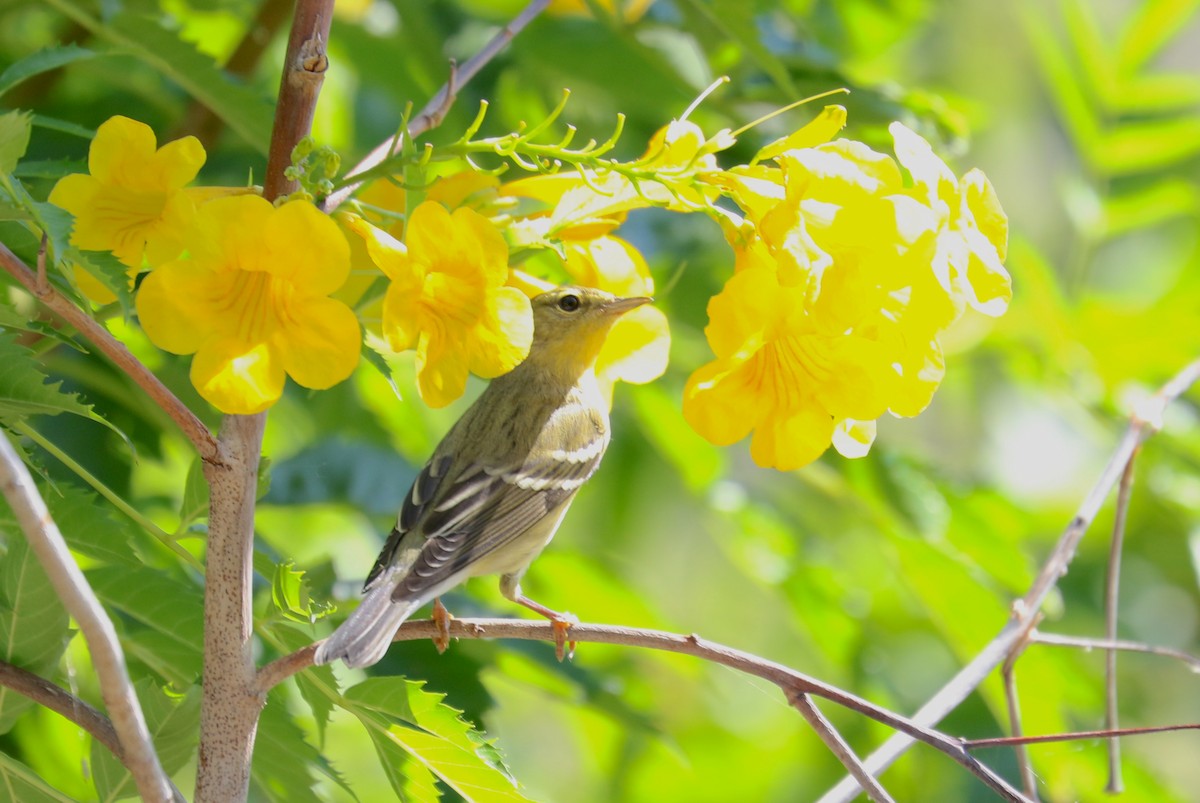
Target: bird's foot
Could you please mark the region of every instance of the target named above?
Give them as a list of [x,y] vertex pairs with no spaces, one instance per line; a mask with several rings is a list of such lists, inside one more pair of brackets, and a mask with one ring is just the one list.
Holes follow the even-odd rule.
[[441,602],[439,597],[435,599],[431,617],[438,630],[432,638],[432,642],[440,655],[448,649],[450,641],[450,625],[454,617]]
[[511,598],[517,603],[552,621],[556,651],[556,656],[559,662],[563,661],[565,657],[573,659],[576,645],[575,641],[568,641],[568,637],[571,626],[579,623],[579,619],[571,613],[555,611],[519,593],[515,593]]

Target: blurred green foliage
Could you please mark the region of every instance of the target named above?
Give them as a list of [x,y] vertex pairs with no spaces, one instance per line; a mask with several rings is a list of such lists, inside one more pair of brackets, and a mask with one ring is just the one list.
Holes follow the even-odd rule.
[[[870,457],[851,463],[832,454],[793,475],[753,467],[744,445],[717,451],[686,429],[678,410],[683,378],[704,360],[705,303],[731,270],[731,255],[716,229],[696,217],[638,213],[623,230],[650,259],[675,336],[672,370],[656,384],[617,392],[614,444],[600,473],[581,494],[553,547],[535,563],[524,586],[533,597],[589,620],[697,633],[819,676],[902,713],[914,710],[993,636],[1096,476],[1134,404],[1200,352],[1200,21],[1195,0],[972,2],[925,0],[657,0],[642,18],[627,21],[591,2],[595,17],[543,15],[466,87],[433,140],[456,139],[485,98],[491,103],[485,136],[543,118],[567,87],[574,93],[565,115],[585,137],[607,138],[618,112],[630,116],[618,153],[628,158],[720,74],[732,79],[692,116],[707,131],[737,126],[810,93],[848,86],[849,135],[885,148],[886,123],[898,118],[992,179],[1011,218],[1014,303],[1003,319],[964,318],[948,336],[947,380],[920,419],[886,421]],[[272,692],[258,732],[251,795],[257,800],[433,799],[518,799],[509,776],[530,799],[584,801],[814,800],[843,770],[774,687],[683,657],[583,644],[574,663],[558,665],[548,644],[466,642],[438,657],[427,643],[402,643],[365,675],[327,668],[306,672]],[[185,790],[194,772],[203,577],[166,543],[203,555],[206,490],[187,445],[128,379],[8,285],[0,316],[0,417],[41,479],[47,502],[117,626],[165,766]],[[260,11],[277,0],[11,0],[0,8],[0,104],[33,112],[29,150],[13,174],[38,202],[60,175],[82,169],[91,132],[114,113],[149,122],[164,139],[200,130],[203,108],[215,114],[204,183],[242,184],[261,178],[285,37],[268,26],[239,76],[222,69]],[[324,607],[355,595],[415,469],[468,402],[433,411],[417,403],[409,369],[390,382],[365,363],[350,382],[316,395],[293,387],[270,415],[264,451],[272,463],[258,521],[255,602],[263,662],[325,634]],[[421,107],[446,79],[450,57],[464,62],[523,4],[510,0],[363,0],[339,4],[314,136],[351,162],[393,134],[406,103]],[[1120,636],[1200,653],[1200,424],[1194,391],[1140,455],[1123,570]],[[116,800],[134,793],[125,771],[78,729],[0,688],[0,800]],[[86,656],[7,513],[0,515],[0,654],[99,704]],[[1103,654],[1033,645],[1018,664],[1025,730],[1033,734],[1101,727]],[[1198,677],[1170,658],[1124,654],[1120,661],[1121,720],[1128,726],[1200,722]],[[1196,735],[1187,732],[1124,740],[1127,800],[1186,801],[1200,788]],[[1049,609],[1043,630],[1100,637],[1111,505],[1089,533]],[[1083,741],[1031,748],[1044,799],[1097,799],[1106,781],[1103,744]],[[883,777],[898,800],[984,800],[983,786],[937,754],[917,748]],[[186,363],[155,351],[117,309],[107,325],[209,423],[217,421],[187,383]],[[943,725],[948,732],[977,738],[1007,731],[1001,685],[993,678]],[[455,613],[517,615],[487,580],[448,596]],[[824,707],[861,754],[889,735],[883,726]],[[730,158],[742,158],[807,118],[804,107],[747,134]],[[37,242],[4,207],[0,239],[33,264]],[[980,757],[1014,778],[1012,751],[995,749]]]

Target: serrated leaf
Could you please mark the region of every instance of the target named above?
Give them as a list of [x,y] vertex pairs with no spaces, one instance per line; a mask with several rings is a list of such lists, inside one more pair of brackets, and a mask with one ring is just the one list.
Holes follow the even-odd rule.
[[73,44],[57,47],[42,48],[32,54],[13,63],[0,74],[0,95],[4,94],[23,81],[38,74],[52,70],[73,62],[94,57],[96,53]]
[[19,178],[29,178],[47,180],[55,180],[69,174],[86,172],[88,168],[85,161],[74,159],[48,159],[46,160],[25,160],[18,164],[12,174]]
[[[319,739],[323,744],[325,730],[332,712],[333,704],[331,694],[339,693],[339,686],[331,667],[326,666],[312,666],[294,676],[298,688],[303,698],[309,705],[317,726]],[[287,624],[277,623],[271,626],[271,633],[289,651],[294,651],[312,642],[312,635]]]
[[197,456],[190,465],[186,479],[179,512],[180,524],[178,530],[182,531],[197,520],[207,517],[209,505],[209,487],[203,471],[203,461]]
[[50,252],[57,261],[70,249],[69,240],[73,225],[73,218],[70,213],[49,202],[33,202],[28,207],[32,213],[35,221],[49,241]]
[[392,738],[390,731],[392,727],[382,716],[366,712],[360,716],[367,728],[368,735],[375,749],[382,769],[398,799],[407,803],[437,803],[441,798],[434,774],[405,747],[401,740]]
[[128,321],[134,309],[134,302],[130,279],[129,268],[114,255],[108,252],[84,251],[72,247],[63,255],[63,262],[77,264],[95,278],[110,292],[115,296],[122,309],[124,317]]
[[48,784],[29,767],[3,752],[0,752],[0,803],[75,803],[72,799]]
[[96,131],[72,122],[39,114],[35,114],[32,119],[34,126],[56,131],[85,139],[90,141],[95,137]]
[[138,568],[143,563],[134,547],[134,532],[128,520],[110,515],[108,506],[94,494],[68,483],[59,483],[52,494],[44,494],[51,514],[68,544],[72,550],[102,563]]
[[262,154],[267,152],[274,110],[264,97],[243,84],[237,83],[208,56],[199,52],[193,44],[180,39],[176,32],[169,30],[152,18],[131,13],[120,13],[97,31],[122,50],[144,62],[177,84],[216,114],[228,126]]
[[[168,695],[148,679],[141,679],[135,686],[155,750],[166,773],[171,774],[182,768],[193,756],[197,748],[201,696],[199,686],[193,686],[183,698]],[[137,789],[129,772],[105,747],[93,741],[91,751],[93,778],[99,799],[105,803],[136,796]]]
[[297,570],[293,561],[289,560],[275,565],[272,575],[272,598],[276,608],[288,619],[303,624],[311,624],[331,612],[333,606],[323,603],[314,603],[311,599],[308,584],[303,570]]
[[251,785],[261,799],[321,803],[312,787],[316,780],[313,771],[317,771],[353,795],[345,780],[305,738],[303,731],[290,715],[284,702],[278,695],[271,694],[260,719],[251,768]]
[[[11,174],[16,167],[19,160],[25,153],[28,146],[32,126],[30,113],[18,110],[14,110],[0,115],[0,173]],[[0,75],[1,82],[4,75]]]
[[[42,676],[48,675],[57,664],[70,638],[68,615],[46,574],[17,527],[6,502],[0,502],[0,509],[5,513],[0,525],[9,549],[0,562],[0,658]],[[7,732],[32,702],[6,687],[0,687],[0,733]]]
[[188,579],[151,568],[99,567],[85,573],[98,597],[107,605],[138,621],[160,635],[161,646],[170,648],[171,667],[180,674],[193,677],[199,674],[202,663],[203,633],[203,597],[201,591]]
[[132,445],[128,437],[118,428],[106,419],[96,414],[91,406],[80,401],[78,394],[61,392],[61,382],[48,383],[47,376],[40,371],[29,350],[16,342],[15,336],[8,332],[0,332],[0,420],[17,420],[33,415],[54,415],[66,413],[80,416],[104,425],[124,440],[132,451]]
[[344,697],[352,710],[373,733],[372,739],[385,738],[398,746],[466,799],[472,801],[527,801],[518,790],[515,780],[503,765],[483,734],[461,718],[460,712],[444,704],[445,695],[424,691],[424,683],[398,677],[382,677],[369,679],[347,690]]

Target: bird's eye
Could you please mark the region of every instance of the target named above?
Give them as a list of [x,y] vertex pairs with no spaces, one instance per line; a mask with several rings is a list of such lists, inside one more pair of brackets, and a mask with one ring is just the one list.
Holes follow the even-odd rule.
[[568,313],[577,311],[581,305],[581,301],[578,295],[568,294],[559,299],[558,305],[561,310]]

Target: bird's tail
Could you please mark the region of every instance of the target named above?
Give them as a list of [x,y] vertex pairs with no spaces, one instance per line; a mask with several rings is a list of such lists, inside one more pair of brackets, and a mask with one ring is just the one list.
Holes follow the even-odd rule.
[[365,595],[361,603],[332,635],[319,645],[313,659],[316,665],[326,664],[339,659],[352,668],[369,666],[380,660],[390,645],[397,629],[407,618],[421,606],[423,599],[392,601],[393,582],[379,582]]

